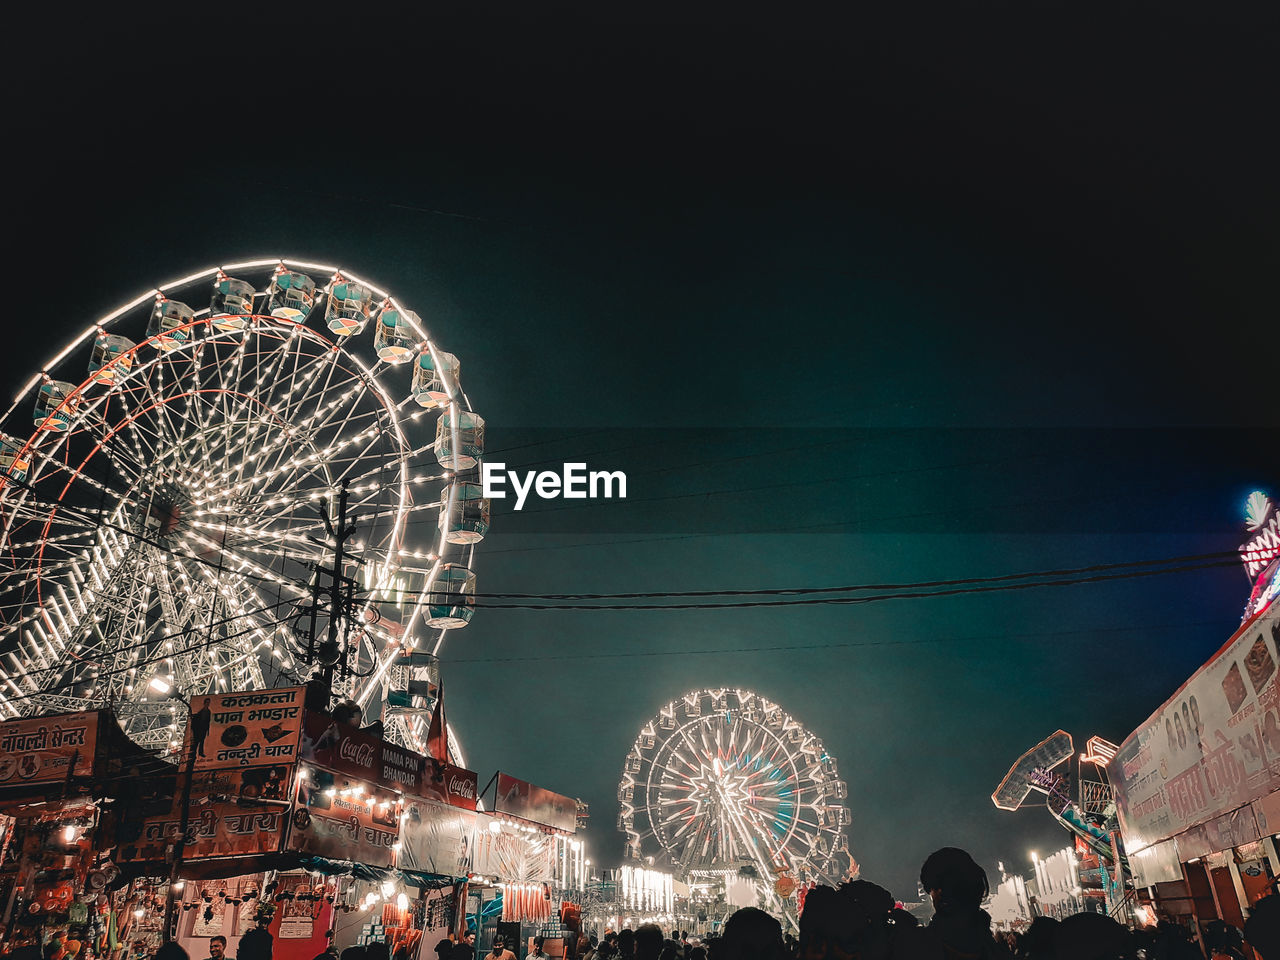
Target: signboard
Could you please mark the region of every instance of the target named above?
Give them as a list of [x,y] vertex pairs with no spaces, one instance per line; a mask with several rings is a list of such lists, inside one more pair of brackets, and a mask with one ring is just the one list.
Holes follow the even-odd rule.
[[467,877],[472,871],[472,849],[474,842],[477,816],[473,811],[442,803],[410,797],[405,803],[401,831],[402,848],[399,866],[449,877]]
[[1247,498],[1245,510],[1245,523],[1248,539],[1238,549],[1252,588],[1251,595],[1245,609],[1245,619],[1261,611],[1280,595],[1280,510],[1262,491],[1255,491]]
[[398,845],[400,804],[396,794],[366,782],[350,780],[345,774],[316,768],[310,771],[306,779],[298,781],[298,808],[294,811],[288,843],[288,849],[330,858],[354,861],[374,866],[393,866],[396,858],[394,847]]
[[350,725],[336,721],[326,714],[307,711],[304,721],[300,752],[302,759],[331,770],[393,790],[412,793],[417,790],[423,776],[424,758],[419,755]]
[[1241,807],[1280,789],[1280,622],[1280,605],[1274,605],[1248,621],[1164,706],[1126,740],[1106,770],[1115,792],[1126,849],[1131,855],[1161,841],[1197,828],[1194,842],[1204,846],[1231,840],[1235,843],[1258,839],[1257,818],[1232,813]]
[[497,776],[496,812],[571,833],[576,831],[576,801],[500,772]]
[[73,776],[91,776],[99,728],[99,712],[92,711],[55,716],[0,722],[0,788],[17,784],[66,780],[70,772]]
[[417,790],[417,796],[473,812],[477,809],[478,783],[478,773],[449,763],[428,759],[422,782]]
[[[184,857],[189,858],[254,856],[279,851],[284,831],[289,769],[283,766],[196,772],[192,781]],[[144,820],[141,836],[134,842],[119,846],[117,859],[121,862],[163,860],[166,846],[177,837],[181,824],[178,796],[170,812]]]
[[195,696],[192,700],[187,736],[194,739],[196,754],[194,769],[198,771],[231,767],[293,762],[296,758],[303,711],[304,687]]

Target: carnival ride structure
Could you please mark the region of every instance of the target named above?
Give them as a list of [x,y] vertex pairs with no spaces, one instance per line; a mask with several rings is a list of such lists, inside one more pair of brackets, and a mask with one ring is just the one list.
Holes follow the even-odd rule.
[[[381,705],[390,738],[421,751],[438,652],[449,630],[466,625],[474,611],[474,548],[489,528],[489,505],[473,475],[483,454],[484,426],[459,385],[459,362],[430,339],[417,315],[389,293],[341,268],[272,258],[208,269],[152,289],[89,325],[25,384],[0,422],[0,719],[112,706],[130,737],[148,748],[178,747],[182,718],[166,690],[195,695],[294,684],[304,679],[304,659],[317,648],[315,599],[321,570],[340,582],[348,602],[327,611],[341,622],[342,650],[321,650],[344,667],[335,693],[357,699],[368,715]],[[339,498],[349,509],[353,533],[339,549],[331,516]],[[416,422],[434,416],[435,431]]]
[[844,831],[852,817],[842,802],[847,796],[847,784],[837,776],[837,764],[818,738],[769,699],[746,690],[719,688],[693,691],[663,706],[643,727],[626,757],[618,792],[620,808],[618,827],[627,837],[627,853],[634,859],[659,863],[692,880],[713,875],[755,876],[762,900],[780,913],[795,915],[791,892],[809,881],[839,883],[855,871]]

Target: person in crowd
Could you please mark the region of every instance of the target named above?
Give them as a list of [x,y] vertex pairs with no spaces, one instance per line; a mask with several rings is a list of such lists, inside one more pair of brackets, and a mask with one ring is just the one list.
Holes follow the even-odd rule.
[[450,960],[474,960],[475,954],[475,935],[473,931],[469,930],[462,934],[457,942],[453,944],[450,955]]
[[659,960],[663,946],[664,936],[661,929],[655,924],[648,923],[640,926],[635,930],[634,939],[635,948],[634,955],[635,960]]
[[494,941],[491,952],[486,955],[486,960],[517,960],[516,956],[511,950],[507,949],[503,938],[499,936],[494,938]]
[[1019,951],[1018,960],[1053,960],[1054,937],[1059,921],[1054,917],[1041,916],[1034,919],[1020,940],[1018,946]]
[[543,949],[545,941],[543,936],[536,936],[533,940],[532,948],[527,955],[526,960],[550,960]]
[[981,903],[990,894],[985,872],[968,853],[958,848],[946,847],[932,853],[921,866],[920,883],[930,896],[935,913],[927,929],[935,939],[947,960],[1005,960],[1009,953],[992,937],[990,916],[981,909]]
[[366,945],[365,950],[366,960],[391,960],[389,949],[385,941],[377,940]]
[[205,960],[229,960],[226,956],[226,951],[227,941],[225,936],[219,935],[213,935],[209,941],[209,956]]
[[607,938],[598,944],[594,956],[597,960],[614,960],[617,956],[617,949],[613,940]]
[[781,925],[777,919],[757,908],[745,907],[737,911],[726,921],[718,949],[715,953],[716,960],[782,960],[784,948]]
[[618,956],[623,960],[634,960],[635,956],[635,933],[629,928],[624,928],[618,935],[616,944],[618,952]]
[[273,937],[264,926],[258,926],[246,932],[240,939],[237,950],[237,960],[272,960],[273,946]]
[[1097,913],[1081,913],[1064,918],[1055,928],[1053,940],[1054,958],[1069,957],[1075,960],[1125,960],[1129,955],[1129,937],[1124,927],[1114,919]]
[[594,960],[597,947],[597,941],[595,937],[583,933],[578,936],[576,947],[576,955],[579,960]]
[[189,956],[186,950],[181,947],[176,941],[168,941],[160,946],[156,951],[154,956],[154,960],[189,960]]
[[1181,925],[1168,920],[1162,920],[1158,923],[1152,944],[1154,959],[1159,960],[1204,960],[1204,954],[1194,943],[1189,932]]
[[1244,960],[1243,943],[1239,930],[1222,920],[1214,920],[1205,925],[1203,940],[1211,960]]
[[1280,960],[1280,895],[1272,894],[1256,902],[1251,909],[1250,914],[1244,925],[1244,938],[1262,960]]
[[343,950],[340,955],[340,960],[366,960],[366,954],[365,947],[361,945],[354,945]]

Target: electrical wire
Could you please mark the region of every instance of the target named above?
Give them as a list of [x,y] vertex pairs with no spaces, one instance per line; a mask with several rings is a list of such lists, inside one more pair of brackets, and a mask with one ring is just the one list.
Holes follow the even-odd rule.
[[[202,643],[184,649],[183,654],[235,639],[265,628],[277,626],[285,622],[287,617],[265,624],[259,624],[233,634],[211,638]],[[76,680],[26,694],[5,696],[5,702],[17,702],[47,696],[71,688],[85,681]],[[106,671],[100,671],[96,680],[121,674],[133,669],[172,658],[171,653],[166,653],[132,663],[128,666]]]
[[608,604],[532,603],[492,603],[476,602],[472,605],[478,609],[576,610],[605,610],[612,611],[637,610],[746,609],[750,608],[861,604],[888,600],[932,598],[997,592],[1141,578],[1238,565],[1238,559],[1197,564],[1168,569],[1134,571],[1085,577],[1052,579],[1033,582],[1007,583],[934,591],[918,591],[878,594],[860,597],[845,596],[812,598],[744,601],[720,603]]
[[1083,630],[1031,632],[945,637],[934,636],[908,639],[886,639],[805,643],[674,650],[633,650],[603,653],[595,652],[552,654],[522,657],[441,658],[441,662],[455,665],[474,664],[515,663],[668,657],[681,657],[859,648],[912,646],[916,645],[981,642],[1031,638],[1054,638],[1103,634],[1131,633],[1146,630],[1168,631],[1221,625],[1219,621],[1190,621],[1174,624],[1151,624]]

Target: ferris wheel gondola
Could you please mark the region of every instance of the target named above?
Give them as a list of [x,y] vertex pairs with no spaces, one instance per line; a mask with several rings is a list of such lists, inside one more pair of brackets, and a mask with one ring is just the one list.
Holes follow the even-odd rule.
[[[483,456],[483,421],[472,410],[456,374],[414,313],[377,286],[339,268],[275,258],[213,268],[155,288],[88,326],[28,383],[0,422],[0,719],[113,706],[131,737],[147,746],[175,745],[179,736],[176,709],[152,690],[154,679],[190,694],[298,683],[305,643],[296,612],[312,600],[311,578],[331,553],[321,508],[344,487],[359,529],[345,554],[344,574],[365,588],[360,607],[344,622],[351,638],[352,675],[342,691],[367,707],[388,704],[389,732],[404,743],[421,746],[424,675],[449,630],[466,625],[473,609],[475,544],[487,533],[489,510],[465,475]],[[384,614],[394,604],[408,609],[405,623]],[[415,423],[433,415],[444,427]],[[371,321],[377,335],[361,335]]]

